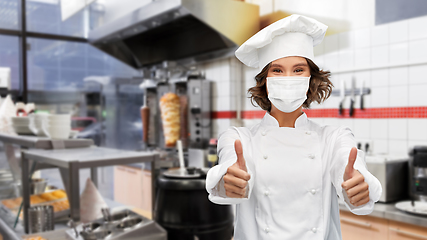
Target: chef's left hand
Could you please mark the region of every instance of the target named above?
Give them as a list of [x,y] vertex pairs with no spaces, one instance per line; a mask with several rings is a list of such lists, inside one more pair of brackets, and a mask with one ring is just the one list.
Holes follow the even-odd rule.
[[360,206],[369,202],[370,198],[369,197],[369,185],[365,182],[362,174],[353,168],[357,155],[357,150],[354,146],[350,152],[347,167],[346,165],[344,176],[343,175],[344,182],[342,183],[342,187],[345,191],[351,204],[354,206]]

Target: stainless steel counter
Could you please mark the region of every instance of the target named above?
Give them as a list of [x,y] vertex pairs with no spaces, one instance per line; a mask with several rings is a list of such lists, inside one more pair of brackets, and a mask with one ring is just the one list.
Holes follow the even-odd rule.
[[[7,209],[1,205],[0,210],[0,232],[3,236],[3,239],[12,240],[21,240],[23,236],[42,235],[44,238],[49,239],[62,240],[66,240],[65,230],[70,229],[66,224],[67,220],[55,224],[55,230],[53,231],[39,233],[26,235],[22,220],[19,221],[15,229],[13,227],[16,219],[16,215],[12,213]],[[104,198],[104,200],[110,209],[131,208],[121,204],[109,199]]]
[[[420,226],[425,227],[427,227],[427,217],[425,217],[418,215],[408,213],[401,211],[394,207],[395,203],[391,203],[387,204],[383,203],[376,203],[374,207],[374,210],[369,216],[377,217],[395,221],[411,224]],[[339,207],[341,211],[349,211],[345,205],[343,204],[345,203],[341,203],[340,202]]]
[[[50,149],[54,148],[55,141],[59,140],[53,140],[49,138],[45,137],[30,136],[14,135],[0,133],[0,140],[6,144],[15,144],[27,148],[46,149]],[[92,139],[66,139],[64,140],[60,140],[64,146],[64,148],[81,148],[90,146],[94,144]]]
[[[75,221],[80,221],[80,216],[79,169],[84,168],[92,168],[104,166],[133,164],[132,163],[150,162],[152,165],[160,156],[155,153],[127,151],[121,150],[97,147],[86,148],[43,150],[38,149],[22,151],[22,175],[23,197],[23,208],[25,232],[29,231],[28,216],[28,209],[30,206],[29,184],[28,177],[30,172],[29,165],[29,161],[32,160],[38,165],[34,169],[58,167],[59,168],[65,188],[69,197],[71,218]],[[153,202],[155,194],[152,192]],[[152,179],[153,185],[156,180]],[[152,172],[152,178],[155,177]],[[152,186],[152,191],[155,190]]]

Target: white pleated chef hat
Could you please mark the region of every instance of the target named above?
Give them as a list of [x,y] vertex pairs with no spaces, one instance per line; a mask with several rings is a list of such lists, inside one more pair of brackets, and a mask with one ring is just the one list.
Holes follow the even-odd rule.
[[269,63],[280,58],[291,56],[298,56],[308,58],[314,62],[314,58],[313,47],[320,43],[323,39],[328,27],[314,19],[300,15],[294,14],[273,23],[261,30],[245,42],[236,50],[235,55],[241,62],[250,67],[262,69]]

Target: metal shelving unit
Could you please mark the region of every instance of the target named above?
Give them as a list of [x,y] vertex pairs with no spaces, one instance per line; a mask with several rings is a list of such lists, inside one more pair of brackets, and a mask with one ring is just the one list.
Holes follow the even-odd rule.
[[0,140],[5,144],[13,144],[18,145],[23,148],[51,149],[54,149],[55,142],[62,142],[65,148],[82,148],[87,147],[93,145],[93,140],[89,139],[77,139],[57,140],[53,140],[47,137],[43,137],[16,135],[6,134],[0,133]]

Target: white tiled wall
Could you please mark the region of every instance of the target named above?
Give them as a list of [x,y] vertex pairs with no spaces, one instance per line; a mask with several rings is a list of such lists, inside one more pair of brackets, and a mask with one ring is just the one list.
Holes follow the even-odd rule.
[[[356,81],[356,87],[361,87],[364,81],[364,86],[371,89],[371,94],[364,97],[365,107],[370,108],[418,106],[427,106],[427,81],[425,77],[427,70],[427,31],[419,31],[427,26],[427,16],[417,18],[326,36],[321,45],[315,47],[315,61],[321,68],[332,71],[331,79],[336,88],[340,88],[340,81],[344,80],[346,88],[350,88],[353,77]],[[372,140],[373,144],[372,153],[379,153],[406,154],[409,148],[415,145],[427,145],[427,119],[358,119],[338,118],[312,118],[318,124],[337,125],[344,125],[350,127],[357,138]],[[214,82],[213,111],[249,111],[262,109],[253,106],[248,98],[247,90],[256,84],[254,78],[258,71],[244,66],[236,58],[232,57],[228,59],[216,61],[202,65],[206,72],[206,77]],[[218,119],[213,121],[213,138],[231,126],[250,126],[258,123],[260,119]],[[331,97],[321,105],[313,104],[312,109],[337,108],[340,101],[339,97]],[[344,101],[345,108],[349,108],[349,97]],[[356,97],[356,107],[360,107],[360,98]]]
[[[328,36],[327,36],[321,46],[316,47],[316,62],[324,69],[331,70],[333,82],[339,88],[339,80],[344,80],[348,89],[350,85],[352,76],[356,79],[356,86],[361,86],[361,82],[365,81],[365,87],[371,87],[371,94],[365,97],[365,106],[372,108],[388,107],[427,106],[427,81],[424,76],[427,71],[427,31],[420,31],[427,25],[427,16],[377,26]],[[362,139],[373,139],[373,152],[385,152],[397,154],[406,154],[409,147],[419,144],[427,145],[427,119],[353,119],[352,129],[356,137]],[[323,124],[330,124],[349,125],[347,119],[323,119]],[[337,108],[336,100],[333,105],[326,103],[315,108]],[[338,65],[333,57],[334,53],[340,55]],[[341,63],[347,59],[347,63]],[[349,106],[347,101],[345,107]]]
[[[216,112],[233,111],[237,111],[241,108],[242,100],[241,102],[242,96],[242,65],[233,57],[231,58],[223,59],[206,63],[198,67],[205,72],[206,78],[212,82],[212,111]],[[241,126],[242,122],[235,119],[214,119],[212,123],[212,137],[218,137],[219,134],[224,131],[230,126]]]

